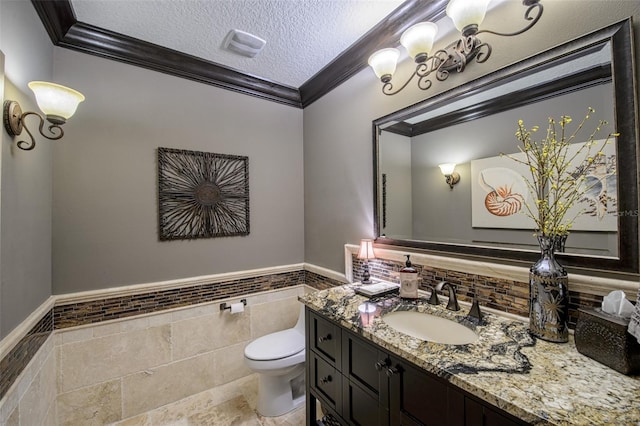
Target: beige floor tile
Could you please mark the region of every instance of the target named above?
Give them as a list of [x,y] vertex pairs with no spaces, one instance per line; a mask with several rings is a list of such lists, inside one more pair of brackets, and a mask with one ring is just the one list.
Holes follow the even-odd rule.
[[306,411],[304,405],[284,415],[277,417],[268,417],[258,416],[261,426],[302,426],[305,424],[306,416]]
[[257,398],[257,390],[258,378],[256,373],[248,376],[166,405],[139,415],[110,424],[108,426],[303,426],[305,422],[305,410],[304,406],[282,416],[269,418],[258,415],[255,410],[255,402]]

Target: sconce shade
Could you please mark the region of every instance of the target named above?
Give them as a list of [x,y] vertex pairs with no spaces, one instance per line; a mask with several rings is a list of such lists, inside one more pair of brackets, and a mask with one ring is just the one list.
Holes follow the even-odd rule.
[[375,253],[373,247],[373,240],[371,239],[363,239],[360,244],[360,248],[358,254],[358,258],[361,259],[374,259],[375,257]]
[[440,164],[439,167],[443,175],[447,176],[453,174],[454,171],[456,166],[456,163],[443,163],[445,164]]
[[429,54],[433,48],[434,40],[438,30],[437,25],[431,22],[422,22],[409,27],[401,36],[400,42],[408,52],[411,57],[415,59],[419,55]]
[[464,28],[472,25],[479,26],[484,19],[490,0],[450,0],[446,9],[446,13],[452,20],[457,29],[462,32]]
[[57,120],[63,123],[74,114],[79,103],[85,100],[85,96],[73,89],[57,84],[40,81],[33,81],[28,83],[28,87],[34,92],[38,106],[45,114],[50,121]]
[[374,71],[377,77],[383,80],[387,77],[389,81],[395,71],[400,52],[397,48],[387,48],[386,49],[378,50],[369,57],[368,63]]

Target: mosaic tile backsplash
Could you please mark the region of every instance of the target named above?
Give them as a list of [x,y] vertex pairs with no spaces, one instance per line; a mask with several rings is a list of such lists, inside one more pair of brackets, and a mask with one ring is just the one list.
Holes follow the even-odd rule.
[[280,289],[305,283],[305,270],[296,271],[244,279],[165,290],[149,292],[132,295],[57,306],[54,307],[53,320],[55,329],[65,328],[132,316],[223,299],[265,291]]
[[[414,264],[412,266],[416,269],[421,278],[420,285],[421,290],[429,291],[440,282],[445,280],[455,285],[458,299],[463,301],[472,302],[475,289],[481,307],[485,306],[501,311],[521,316],[528,317],[529,290],[528,283],[473,274]],[[577,321],[579,307],[597,307],[601,305],[602,296],[576,292],[570,289],[569,320],[569,327],[573,329]],[[398,282],[397,278],[392,276],[392,272],[400,270],[404,265],[403,263],[380,259],[369,260],[369,268],[372,277],[391,282]],[[363,261],[352,255],[353,274],[354,280],[358,281],[362,279],[362,271]]]

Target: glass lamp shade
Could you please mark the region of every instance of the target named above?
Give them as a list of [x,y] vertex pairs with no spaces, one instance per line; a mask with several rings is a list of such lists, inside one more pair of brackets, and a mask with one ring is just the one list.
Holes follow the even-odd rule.
[[401,36],[400,42],[406,49],[412,58],[416,58],[417,55],[424,54],[429,54],[433,47],[434,41],[438,28],[436,24],[429,22],[422,22],[409,27]]
[[361,259],[374,259],[375,257],[375,253],[373,247],[373,240],[371,239],[362,239],[360,245],[360,246],[357,258]]
[[456,165],[456,163],[443,163],[445,164],[440,164],[439,167],[443,175],[447,176],[452,174],[454,172]]
[[480,25],[484,19],[488,5],[491,0],[450,0],[446,9],[446,13],[452,20],[457,29],[462,32],[464,28],[470,25]]
[[377,77],[381,79],[386,76],[391,77],[395,71],[400,52],[397,48],[387,48],[386,49],[378,50],[369,57],[368,63],[374,71]]
[[38,106],[44,113],[47,117],[52,116],[58,118],[62,118],[65,120],[71,117],[75,112],[79,103],[85,100],[85,96],[73,89],[57,84],[39,81],[33,81],[28,83],[28,87],[34,92]]

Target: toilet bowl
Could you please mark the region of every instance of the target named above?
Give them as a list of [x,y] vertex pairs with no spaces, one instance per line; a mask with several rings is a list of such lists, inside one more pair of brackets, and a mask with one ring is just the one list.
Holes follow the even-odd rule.
[[304,313],[304,305],[301,305],[298,321],[293,328],[266,335],[259,338],[247,345],[244,351],[245,364],[252,370],[259,374],[257,409],[258,413],[266,417],[280,416],[300,406],[305,400],[304,377],[305,346]]

